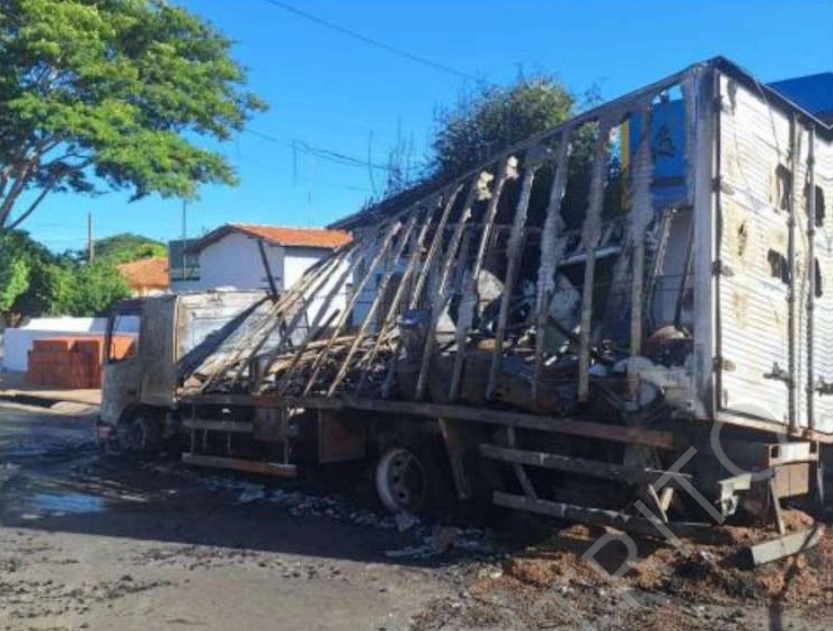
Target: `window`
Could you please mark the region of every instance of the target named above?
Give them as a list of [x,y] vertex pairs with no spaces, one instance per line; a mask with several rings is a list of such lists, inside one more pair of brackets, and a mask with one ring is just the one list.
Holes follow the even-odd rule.
[[788,211],[790,206],[790,200],[792,193],[792,183],[793,179],[791,171],[783,165],[779,165],[776,169],[776,206],[783,211]]
[[790,284],[790,272],[788,264],[783,254],[773,249],[769,249],[767,256],[767,260],[770,266],[771,277],[780,279],[783,284]]
[[814,294],[816,298],[822,297],[823,293],[823,282],[818,259],[816,258],[814,261]]
[[106,351],[107,355],[106,359],[108,363],[115,363],[137,355],[139,339],[138,334],[134,332],[137,327],[130,325],[135,323],[138,318],[132,315],[116,314],[109,319],[105,340],[107,347]]
[[[815,186],[815,213],[816,211],[815,220],[815,227],[823,227],[826,212],[824,194],[823,189],[819,186]],[[805,198],[807,206],[807,211],[809,215],[810,192],[809,183],[805,189]]]

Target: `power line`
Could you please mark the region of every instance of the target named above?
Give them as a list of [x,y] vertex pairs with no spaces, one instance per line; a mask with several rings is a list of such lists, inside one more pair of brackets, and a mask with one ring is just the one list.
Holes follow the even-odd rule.
[[280,0],[263,0],[267,3],[352,38],[374,47],[437,70],[479,83],[483,80],[471,74],[457,70],[449,66],[401,49],[394,46],[369,37],[297,8]]
[[[314,146],[304,141],[295,139],[288,141],[254,129],[246,127],[245,131],[264,140],[288,147],[294,151],[300,150],[307,154],[339,164],[367,169],[368,168],[385,171],[392,170],[390,166],[377,163],[372,163],[362,159],[330,149]],[[418,165],[412,165],[408,170],[415,171],[422,167]]]

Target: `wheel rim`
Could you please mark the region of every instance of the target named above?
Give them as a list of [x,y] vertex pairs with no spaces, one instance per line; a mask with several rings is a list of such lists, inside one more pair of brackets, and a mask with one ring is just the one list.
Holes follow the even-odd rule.
[[377,477],[377,482],[381,499],[388,508],[395,511],[416,510],[424,504],[427,494],[427,478],[424,466],[416,455],[404,448],[395,448],[382,457]]

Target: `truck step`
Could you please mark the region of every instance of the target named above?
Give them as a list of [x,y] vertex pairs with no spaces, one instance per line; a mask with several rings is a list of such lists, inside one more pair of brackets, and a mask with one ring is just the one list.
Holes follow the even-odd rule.
[[652,482],[664,478],[671,481],[677,481],[683,479],[690,479],[690,475],[674,472],[666,472],[659,470],[628,467],[624,465],[591,460],[571,456],[526,450],[489,444],[479,444],[479,451],[483,457],[510,463],[538,467],[583,475],[598,478],[631,482],[636,483]]
[[247,434],[251,434],[254,430],[253,424],[249,422],[208,420],[198,419],[187,419],[182,423],[186,429],[193,430],[200,430]]
[[690,536],[706,541],[720,541],[726,537],[706,523],[672,522],[665,524],[655,515],[648,518],[631,515],[618,511],[527,497],[495,490],[493,494],[493,503],[498,506],[539,514],[575,522],[604,527],[610,527],[622,531],[650,537],[666,537],[670,533],[679,536]]
[[182,462],[186,464],[220,468],[285,477],[297,477],[297,466],[290,464],[284,464],[261,461],[215,456],[187,452],[182,454]]

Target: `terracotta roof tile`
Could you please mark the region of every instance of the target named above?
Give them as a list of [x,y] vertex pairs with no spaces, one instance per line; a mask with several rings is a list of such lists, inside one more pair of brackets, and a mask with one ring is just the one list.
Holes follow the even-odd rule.
[[168,262],[166,257],[152,257],[141,259],[128,263],[118,265],[117,268],[131,289],[135,290],[144,289],[167,289],[169,285],[168,272]]
[[205,235],[189,246],[189,251],[198,252],[233,232],[239,232],[277,245],[306,247],[335,248],[345,245],[351,241],[351,237],[346,231],[315,228],[292,228],[276,226],[247,224],[241,223],[229,223],[219,227]]

